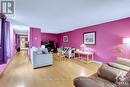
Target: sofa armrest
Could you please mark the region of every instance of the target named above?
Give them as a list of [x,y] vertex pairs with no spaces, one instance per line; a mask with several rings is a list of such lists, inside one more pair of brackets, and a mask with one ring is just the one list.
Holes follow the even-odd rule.
[[89,78],[83,77],[79,77],[75,79],[74,80],[74,86],[77,87],[102,87],[100,85],[93,80]]

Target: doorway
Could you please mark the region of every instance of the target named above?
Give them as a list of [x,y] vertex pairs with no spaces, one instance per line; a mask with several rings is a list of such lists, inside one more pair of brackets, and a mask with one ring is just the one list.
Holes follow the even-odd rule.
[[20,36],[20,49],[23,50],[28,48],[28,36]]

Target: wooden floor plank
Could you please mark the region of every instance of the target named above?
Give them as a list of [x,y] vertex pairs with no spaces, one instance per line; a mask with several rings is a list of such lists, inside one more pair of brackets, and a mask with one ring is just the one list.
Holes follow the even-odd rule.
[[87,77],[95,73],[100,66],[99,64],[94,63],[86,64],[78,60],[74,59],[72,60],[68,59],[64,61],[59,61],[59,57],[55,54],[54,55],[54,64],[51,66],[44,67],[36,69],[33,69],[31,64],[29,60],[28,59],[27,52],[25,51],[21,51],[23,52],[18,53],[14,56],[12,61],[8,66],[1,77],[0,78],[0,87],[74,87],[73,84],[73,79],[79,76],[85,76]]

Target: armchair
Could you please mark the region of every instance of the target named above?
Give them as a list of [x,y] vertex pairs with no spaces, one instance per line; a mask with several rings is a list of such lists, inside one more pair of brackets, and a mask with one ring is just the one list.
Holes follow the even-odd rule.
[[74,50],[75,52],[75,48],[71,48],[71,49],[66,50],[66,52],[64,53],[66,57],[71,58],[73,58],[75,55]]
[[65,48],[58,48],[58,52],[63,54],[67,57],[70,58],[74,57],[74,52],[75,48],[67,47],[63,47]]

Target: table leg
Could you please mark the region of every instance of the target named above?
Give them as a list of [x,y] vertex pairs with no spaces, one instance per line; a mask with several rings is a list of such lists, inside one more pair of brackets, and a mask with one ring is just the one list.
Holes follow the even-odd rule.
[[93,54],[91,54],[92,60],[93,62]]
[[89,59],[89,54],[87,54],[87,63]]

